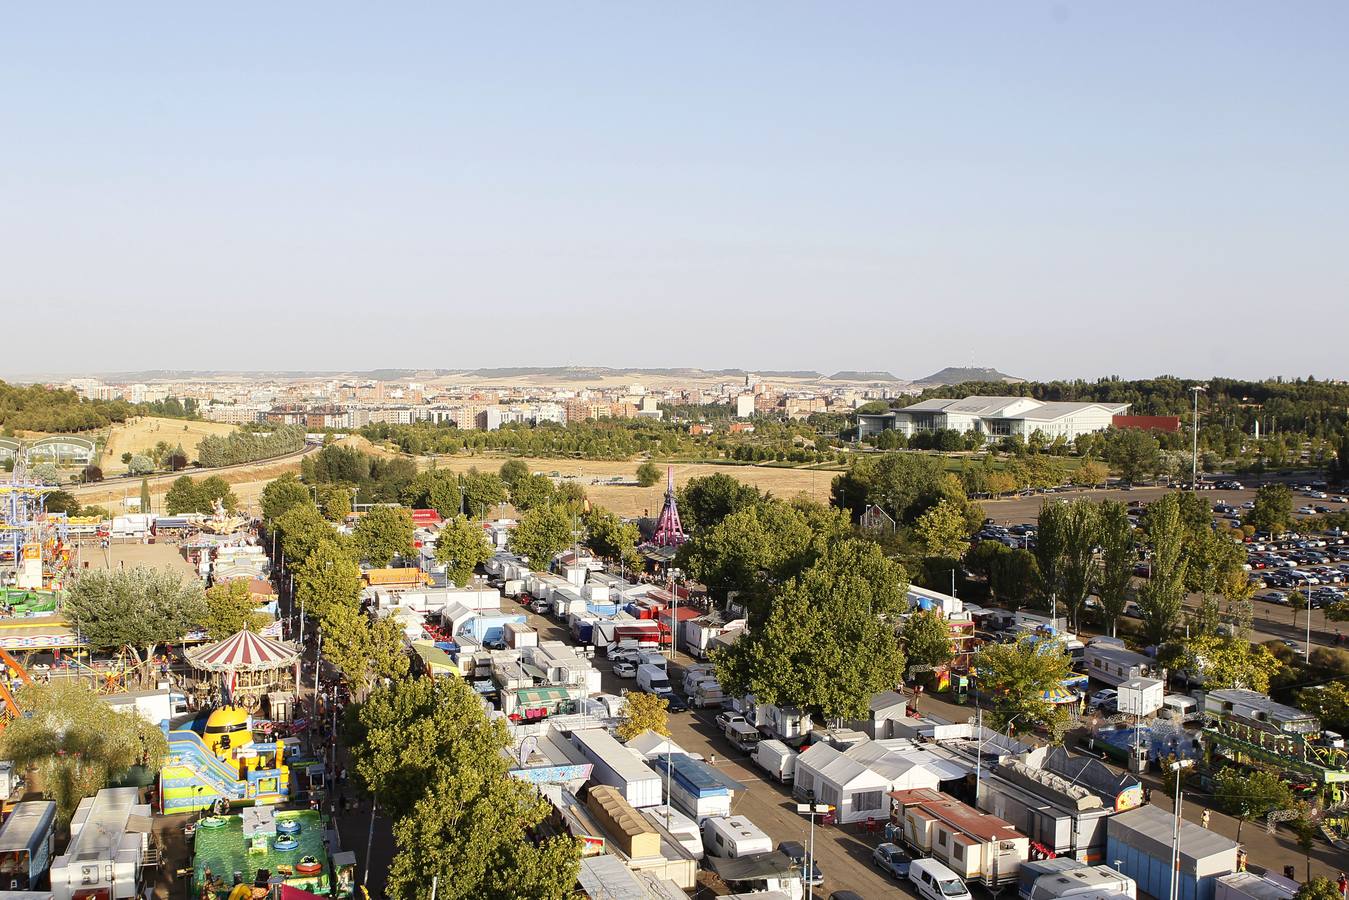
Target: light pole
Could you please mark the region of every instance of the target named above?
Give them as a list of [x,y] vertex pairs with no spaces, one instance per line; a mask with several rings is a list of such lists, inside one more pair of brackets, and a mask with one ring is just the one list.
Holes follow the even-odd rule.
[[1196,385],[1191,388],[1194,400],[1192,429],[1193,433],[1192,474],[1192,490],[1198,490],[1197,469],[1197,454],[1199,419],[1198,408],[1198,398],[1200,393],[1204,391],[1203,386]]
[[1169,900],[1178,900],[1179,894],[1179,855],[1182,799],[1181,780],[1181,772],[1193,765],[1193,760],[1187,759],[1178,759],[1170,765],[1170,769],[1176,773],[1176,782],[1172,844],[1172,869],[1169,890]]
[[[983,736],[982,723],[982,707],[979,707],[977,712],[976,727],[979,738],[976,751],[976,792],[974,805],[977,812],[979,800],[981,795],[982,751],[987,741]],[[1009,719],[1006,726],[1008,733],[1008,739],[1011,740],[1010,735],[1011,726],[1021,714],[1019,714]]]
[[1311,625],[1312,611],[1311,583],[1309,578],[1305,585],[1306,589],[1306,647],[1305,652],[1307,660],[1310,660],[1311,646]]

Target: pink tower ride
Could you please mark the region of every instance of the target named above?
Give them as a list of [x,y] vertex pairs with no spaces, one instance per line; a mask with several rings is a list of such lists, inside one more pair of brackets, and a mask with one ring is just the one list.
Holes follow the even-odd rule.
[[687,541],[687,536],[682,527],[677,507],[672,466],[667,468],[667,489],[663,507],[653,539],[654,544],[660,546],[672,546],[676,547]]

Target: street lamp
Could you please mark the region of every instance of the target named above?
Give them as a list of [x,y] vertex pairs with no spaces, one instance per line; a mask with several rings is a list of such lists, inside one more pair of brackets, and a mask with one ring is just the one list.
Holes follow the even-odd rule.
[[1205,390],[1202,386],[1196,385],[1191,388],[1194,399],[1194,407],[1192,427],[1193,433],[1192,478],[1192,490],[1198,490],[1197,469],[1197,454],[1199,419],[1198,408],[1198,395]]
[[[974,807],[977,811],[981,793],[982,751],[988,740],[983,738],[982,719],[982,707],[978,707],[976,728],[979,738],[976,750],[976,791]],[[1006,728],[1009,742],[1011,728],[1013,724],[1021,714],[1017,714],[1009,719],[1006,724]],[[1001,735],[1002,731],[997,733]]]
[[1169,768],[1176,773],[1176,780],[1172,848],[1172,869],[1169,892],[1169,900],[1178,900],[1179,894],[1179,854],[1182,800],[1181,774],[1184,770],[1193,766],[1194,762],[1190,759],[1178,759],[1170,764]]

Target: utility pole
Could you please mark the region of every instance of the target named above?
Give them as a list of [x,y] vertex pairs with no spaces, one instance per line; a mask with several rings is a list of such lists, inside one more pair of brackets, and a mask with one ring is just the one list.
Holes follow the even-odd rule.
[[1204,391],[1203,387],[1196,385],[1191,388],[1194,400],[1192,429],[1193,433],[1192,474],[1192,490],[1198,490],[1197,467],[1197,453],[1199,422],[1198,403],[1199,394]]

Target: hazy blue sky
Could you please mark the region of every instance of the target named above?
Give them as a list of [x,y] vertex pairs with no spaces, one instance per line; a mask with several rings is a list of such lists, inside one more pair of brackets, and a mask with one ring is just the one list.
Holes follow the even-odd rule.
[[9,4],[0,15],[0,304],[0,373],[141,368],[318,368],[585,364],[888,370],[915,378],[945,365],[986,364],[1027,377],[1177,374],[1349,376],[1344,345],[1349,311],[1349,5],[1342,2],[910,3],[874,3],[148,4]]

